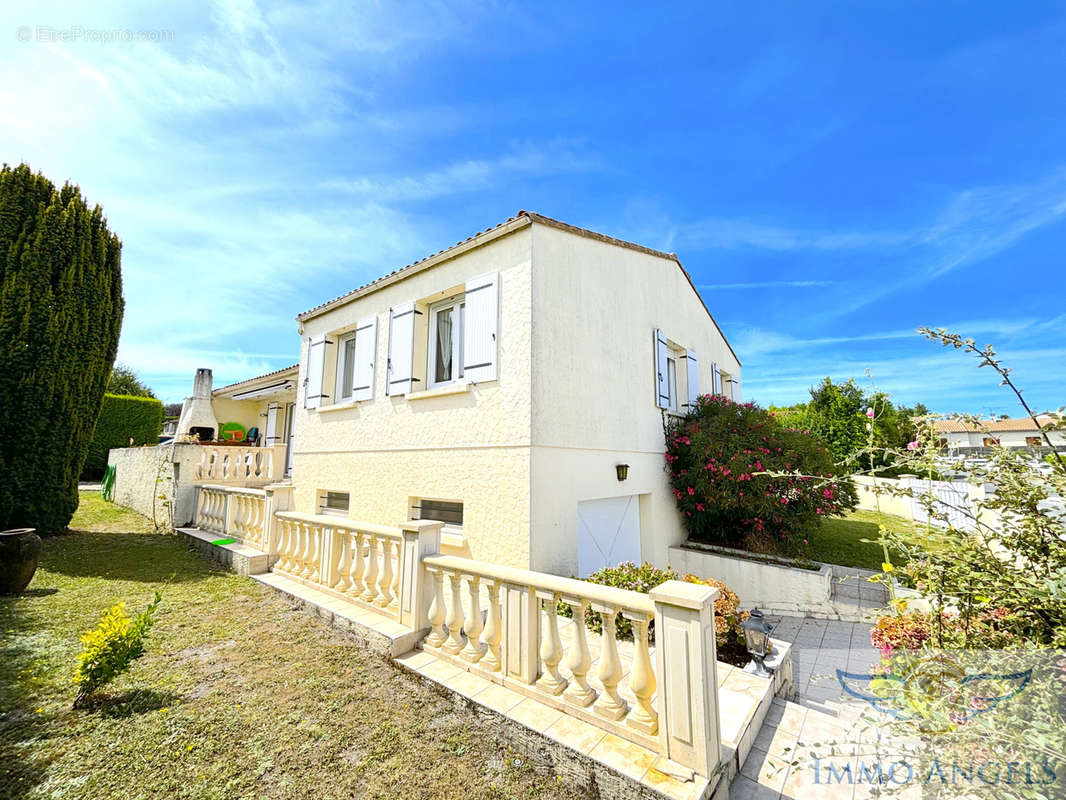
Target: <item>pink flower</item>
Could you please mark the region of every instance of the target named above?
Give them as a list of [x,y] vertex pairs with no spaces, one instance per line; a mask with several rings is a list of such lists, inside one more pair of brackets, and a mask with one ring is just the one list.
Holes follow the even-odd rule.
[[697,511],[701,512],[705,510],[703,504],[701,503],[697,503],[696,505]]
[[804,544],[808,544],[808,540],[806,539],[804,539],[802,540]]
[[816,510],[816,514],[822,515],[821,514],[823,513],[823,509],[821,507],[817,507]]
[[694,489],[694,488],[690,486],[691,487],[687,487],[687,492],[690,496],[695,494]]
[[865,413],[867,417],[871,419],[875,417],[875,413],[873,408],[868,408]]
[[917,441],[912,441],[907,444],[907,451],[914,451],[918,449],[919,445]]

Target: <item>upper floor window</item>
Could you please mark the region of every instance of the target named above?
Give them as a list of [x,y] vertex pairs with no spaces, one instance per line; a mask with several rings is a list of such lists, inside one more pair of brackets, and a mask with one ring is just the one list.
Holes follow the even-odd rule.
[[353,331],[340,337],[338,345],[337,379],[336,396],[338,402],[348,401],[352,399],[355,362],[356,338],[356,332]]
[[430,388],[462,379],[464,375],[464,334],[466,305],[464,295],[443,301],[430,307],[428,324],[429,330],[427,375]]

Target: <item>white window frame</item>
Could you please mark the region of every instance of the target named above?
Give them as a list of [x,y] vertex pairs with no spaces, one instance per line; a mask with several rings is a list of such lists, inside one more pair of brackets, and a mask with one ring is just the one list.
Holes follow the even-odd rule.
[[673,350],[668,350],[666,358],[666,365],[667,375],[666,379],[668,394],[669,392],[667,410],[673,412],[678,412],[677,368],[677,357]]
[[[335,403],[351,402],[353,396],[354,376],[355,363],[354,365],[356,330],[344,333],[338,337],[336,369]],[[344,377],[345,357],[348,352],[347,344],[351,342],[352,378],[346,388],[344,385]]]
[[[464,351],[463,342],[465,315],[465,292],[429,306],[428,314],[428,337],[426,373],[428,389],[456,384],[464,381]],[[442,381],[436,381],[437,329],[437,317],[439,312],[451,308],[453,321],[452,338],[452,378]]]

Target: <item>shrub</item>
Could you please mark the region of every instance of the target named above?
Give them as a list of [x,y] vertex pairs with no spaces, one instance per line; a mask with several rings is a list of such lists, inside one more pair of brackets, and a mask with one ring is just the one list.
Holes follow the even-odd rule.
[[793,552],[799,548],[798,535],[804,526],[816,524],[824,515],[840,515],[858,505],[853,482],[839,478],[839,472],[824,445],[810,434],[783,427],[771,413],[750,403],[737,404],[723,397],[702,395],[691,413],[666,424],[666,458],[672,490],[690,538],[697,541],[737,545],[750,549]]
[[146,637],[154,621],[154,615],[161,600],[161,594],[157,591],[154,598],[143,613],[132,619],[125,613],[125,603],[119,602],[104,614],[96,628],[85,633],[81,638],[84,648],[79,655],[74,675],[74,682],[78,689],[74,707],[83,707],[94,691],[128,669],[132,661],[143,655]]
[[77,187],[68,184],[60,189],[25,165],[14,167],[0,166],[0,431],[0,529],[31,526],[45,533],[66,527],[78,503],[78,481],[116,352],[123,311],[120,265],[120,241],[109,229],[101,208],[87,206]]
[[[592,583],[644,593],[669,580],[680,580],[719,588],[719,596],[715,602],[714,615],[718,660],[742,664],[748,661],[739,622],[748,617],[747,612],[738,612],[739,597],[723,583],[714,579],[704,579],[690,573],[681,578],[670,568],[659,569],[646,562],[640,565],[629,561],[614,567],[604,567],[585,579]],[[632,623],[620,614],[616,620],[616,634],[619,639],[633,640]],[[602,617],[590,608],[586,614],[586,627],[597,633],[602,633]],[[567,617],[572,617],[572,608],[560,602],[559,613]],[[649,637],[654,641],[654,622],[649,627]]]
[[129,396],[105,394],[97,423],[82,472],[83,479],[96,479],[102,475],[107,465],[109,449],[157,443],[162,427],[163,405],[158,399],[140,396]]

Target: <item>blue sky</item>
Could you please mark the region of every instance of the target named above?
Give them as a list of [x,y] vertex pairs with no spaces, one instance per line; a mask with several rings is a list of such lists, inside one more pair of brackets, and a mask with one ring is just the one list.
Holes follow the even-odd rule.
[[[503,220],[522,207],[678,254],[743,362],[745,395],[763,404],[798,402],[822,376],[863,378],[865,368],[898,400],[946,411],[1016,413],[1011,397],[974,364],[913,334],[919,324],[944,326],[996,345],[1036,407],[1066,404],[1066,83],[1066,7],[1056,3],[704,3],[666,8],[659,4],[537,4],[279,3],[246,1],[147,9],[131,3],[72,10],[68,3],[7,3],[0,13],[0,160],[26,161],[58,182],[70,178],[104,209],[122,240],[127,310],[119,354],[168,402],[186,395],[196,366],[214,367],[217,386],[297,361],[296,313]],[[116,28],[159,41],[100,40]]]

